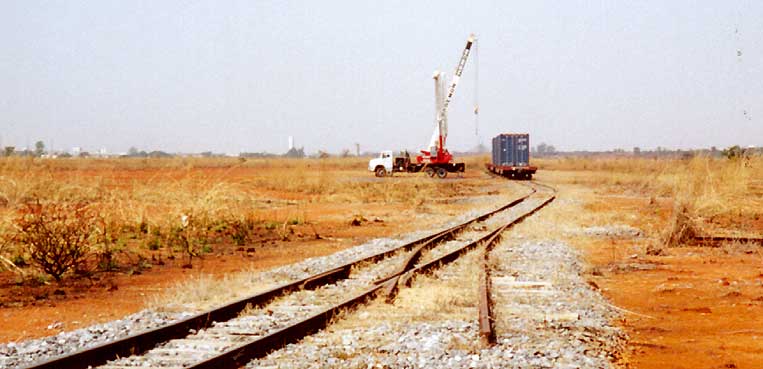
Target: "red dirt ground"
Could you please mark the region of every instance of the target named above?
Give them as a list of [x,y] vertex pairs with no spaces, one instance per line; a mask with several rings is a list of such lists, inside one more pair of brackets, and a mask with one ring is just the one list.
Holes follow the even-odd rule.
[[[614,305],[632,312],[626,312],[619,323],[630,337],[629,347],[620,365],[627,368],[763,368],[763,249],[756,246],[743,246],[666,248],[662,256],[651,256],[641,253],[635,257],[627,250],[634,242],[621,240],[580,243],[580,247],[586,251],[595,271],[589,278],[599,286],[604,294]],[[606,203],[596,203],[591,208],[609,211],[627,211],[638,214],[643,221],[656,213],[669,214],[669,204],[665,204],[656,211],[645,206],[647,199],[607,199]],[[746,230],[762,234],[763,229],[754,222],[744,222]],[[729,222],[723,222],[725,228],[733,225]]]
[[[154,254],[165,263],[161,266],[154,260],[150,269],[130,274],[122,272],[97,275],[97,280],[66,280],[62,284],[36,285],[33,281],[17,284],[19,278],[11,272],[0,273],[0,315],[3,323],[0,327],[0,343],[47,336],[122,317],[145,308],[149,297],[156,295],[165,288],[194,276],[202,274],[217,276],[243,270],[263,270],[296,262],[306,258],[325,255],[356,245],[375,237],[388,237],[423,228],[429,228],[471,207],[446,201],[426,205],[436,212],[424,217],[414,217],[416,212],[399,204],[302,204],[300,212],[308,219],[308,223],[288,227],[294,230],[287,241],[275,240],[271,237],[263,236],[268,241],[240,247],[228,244],[213,245],[213,253],[195,260],[191,269],[182,268],[188,259],[167,260],[167,255]],[[354,214],[361,214],[368,219],[359,226],[349,226]],[[250,247],[256,248],[254,253],[246,252]],[[322,239],[315,239],[316,231]],[[55,324],[55,328],[47,329]]]
[[[358,227],[347,227],[343,230],[318,225],[316,229],[323,237],[332,238],[320,240],[310,239],[290,241],[276,241],[263,245],[255,245],[256,252],[248,252],[232,245],[215,245],[215,253],[194,261],[192,269],[182,268],[188,259],[165,260],[165,265],[155,265],[139,274],[109,273],[94,281],[66,281],[61,285],[55,283],[39,286],[15,285],[16,276],[8,272],[1,274],[3,283],[0,295],[6,307],[0,309],[0,315],[3,321],[13,323],[0,325],[0,341],[11,341],[51,335],[63,330],[70,330],[104,321],[112,320],[145,308],[147,298],[178,282],[200,274],[220,276],[228,273],[246,270],[262,270],[299,261],[305,258],[326,255],[360,243],[374,236],[384,235],[391,231],[385,223],[370,222]],[[410,226],[394,227],[394,233],[410,231]],[[48,326],[58,322],[64,323],[61,327],[47,330]]]
[[[641,241],[587,239],[574,245],[584,250],[594,270],[588,277],[614,305],[626,310],[619,324],[630,337],[629,345],[619,366],[630,368],[763,368],[763,248],[669,248],[660,256],[645,255]],[[0,306],[0,342],[46,336],[99,322],[115,319],[142,309],[148,297],[177,282],[201,273],[217,275],[245,269],[265,269],[298,261],[308,257],[328,254],[359,243],[369,238],[408,232],[431,222],[427,219],[412,220],[410,209],[364,204],[341,204],[301,208],[312,221],[322,214],[333,215],[332,221],[313,222],[318,234],[331,239],[309,240],[310,228],[296,229],[305,235],[305,239],[255,245],[256,250],[251,256],[232,247],[215,247],[215,254],[194,263],[193,269],[183,269],[179,260],[160,266],[155,266],[139,275],[112,274],[94,282],[92,287],[77,285],[14,288],[14,276],[9,273],[0,274],[0,301],[10,302],[18,292],[29,295],[19,307]],[[597,212],[636,215],[646,229],[646,224],[664,224],[671,211],[669,202],[648,207],[648,198],[628,197],[591,201],[587,209]],[[763,234],[763,218],[737,219],[724,217],[707,221],[724,229],[738,229],[751,234]],[[359,208],[367,218],[380,217],[383,223],[369,222],[360,227],[349,227],[346,222]],[[444,204],[436,208],[442,219],[468,207]],[[136,177],[147,178],[156,175],[157,170],[124,174],[124,183]],[[245,176],[247,172],[218,169],[221,176]],[[62,321],[62,327],[51,329],[46,326]],[[629,250],[634,247],[642,247],[636,256]],[[62,289],[66,295],[54,295],[55,289]],[[35,300],[35,294],[48,297]]]
[[[46,336],[102,322],[117,319],[145,308],[147,298],[174,284],[190,277],[202,274],[221,276],[227,273],[245,270],[263,270],[282,265],[291,263],[310,257],[326,255],[351,246],[351,242],[328,242],[313,241],[305,243],[279,243],[274,246],[259,247],[254,254],[238,253],[234,255],[210,256],[194,262],[193,268],[187,269],[181,267],[182,262],[176,260],[164,266],[155,266],[139,275],[113,274],[106,277],[90,286],[84,286],[80,283],[67,283],[64,288],[56,285],[35,288],[19,287],[16,291],[23,294],[47,295],[48,297],[24,303],[21,307],[7,307],[0,309],[0,316],[3,322],[12,323],[0,325],[0,341],[5,342]],[[56,290],[65,290],[66,296],[54,295]],[[62,326],[47,330],[48,326],[60,322]],[[15,292],[11,286],[9,293]]]

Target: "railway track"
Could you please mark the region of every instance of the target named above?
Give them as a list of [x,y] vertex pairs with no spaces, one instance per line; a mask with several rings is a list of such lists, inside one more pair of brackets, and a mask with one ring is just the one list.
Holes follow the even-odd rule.
[[[488,239],[466,252],[449,264],[424,275],[420,273],[413,276],[411,286],[399,283],[399,294],[392,305],[385,303],[384,288],[377,292],[377,298],[355,311],[344,314],[325,329],[247,363],[245,368],[402,367],[442,367],[463,368],[484,367],[565,367],[596,368],[609,367],[622,349],[623,337],[617,328],[609,324],[619,315],[596,290],[589,285],[585,276],[585,262],[575,248],[544,233],[557,220],[555,216],[529,217],[523,215],[535,211],[555,195],[537,186],[540,193],[511,211],[515,219],[488,227],[488,233],[511,222],[494,240]],[[488,318],[494,325],[495,342],[486,347],[480,344],[479,305],[478,287],[483,277],[485,248],[489,245],[490,301],[495,304]],[[422,255],[414,268],[429,263],[427,255]],[[412,280],[406,272],[400,281]],[[399,269],[408,261],[402,259]],[[430,255],[438,253],[438,247]],[[521,221],[526,224],[514,226]]]
[[547,185],[536,182],[534,184],[552,192],[552,195],[538,206],[530,212],[524,214],[514,221],[503,226],[490,241],[485,243],[484,254],[482,260],[482,273],[478,288],[478,319],[480,340],[483,346],[489,346],[495,344],[496,336],[494,325],[495,319],[491,290],[492,286],[491,271],[489,260],[491,251],[496,244],[494,241],[502,232],[512,227],[555,200],[556,196],[556,189]]
[[[354,306],[381,294],[387,296],[386,301],[390,302],[392,296],[401,277],[406,276],[405,280],[409,282],[417,275],[431,272],[438,268],[455,261],[470,251],[483,246],[488,247],[497,242],[502,232],[543,208],[556,197],[552,196],[546,200],[506,222],[476,238],[462,244],[437,253],[429,253],[434,255],[427,255],[417,256],[415,251],[405,259],[398,270],[382,279],[375,281],[376,285],[348,300],[351,305],[336,305],[334,310],[327,310],[322,314],[318,314],[309,319],[310,324],[315,324],[314,331],[326,326],[331,318],[337,314],[343,309]],[[253,342],[234,351],[224,354],[193,367],[194,368],[233,367],[242,365],[252,359],[264,356],[271,349],[262,349],[266,342]],[[290,337],[289,342],[294,342],[306,335],[301,335],[296,338]],[[417,263],[416,259],[424,259]]]
[[[428,271],[452,261],[491,238],[495,239],[506,227],[498,228],[481,237],[465,240],[466,244],[435,253],[429,253],[466,232],[470,225],[484,221],[523,202],[538,191],[534,185],[529,192],[505,205],[463,223],[384,252],[350,262],[330,270],[279,286],[266,291],[193,316],[169,325],[136,334],[91,348],[31,365],[26,368],[87,368],[107,364],[102,368],[151,367],[183,367],[204,368],[237,366],[323,328],[340,311],[354,307],[374,297],[384,289],[395,290],[400,276],[404,274],[414,275]],[[394,293],[386,292],[393,300]]]
[[[240,345],[199,363],[187,367],[199,369],[204,368],[239,367],[244,365],[253,359],[265,356],[271,351],[297,341],[325,327],[338,315],[344,311],[355,308],[364,303],[380,295],[386,295],[386,302],[393,300],[395,292],[400,288],[399,283],[402,276],[409,283],[418,275],[429,273],[456,260],[470,251],[480,247],[490,247],[500,239],[501,233],[543,208],[555,199],[554,194],[537,205],[476,238],[461,243],[439,251],[432,250],[427,255],[423,253],[424,246],[418,248],[401,260],[400,266],[382,278],[375,280],[372,286],[353,295],[353,296],[293,324],[252,341]],[[537,192],[534,187],[532,193]],[[107,367],[111,369],[118,369],[113,367]]]
[[[432,285],[432,281],[444,279],[459,280],[459,287],[452,293],[469,297],[473,293],[462,293],[464,282],[471,286],[470,278],[462,278],[464,265],[474,265],[473,251],[499,243],[502,233],[552,202],[555,196],[551,195],[543,199],[538,199],[532,204],[525,204],[524,209],[514,214],[511,218],[485,230],[480,236],[445,250],[439,248],[421,256],[411,253],[400,265],[395,272],[374,282],[380,288],[368,290],[373,296],[386,297],[385,302],[392,302],[397,291],[404,288],[402,281],[406,281],[405,286],[418,283],[417,277],[426,274],[423,283],[428,288],[438,288],[439,281]],[[364,309],[360,313],[351,315],[345,323],[351,327],[366,327],[363,321],[352,322],[353,318],[364,320],[369,317],[371,321],[387,321],[401,323],[397,320],[407,321],[412,317],[431,319],[417,314],[416,308],[411,305],[411,301],[427,300],[432,301],[427,292],[421,291],[421,286],[413,286],[415,292],[406,294],[401,306],[386,308],[380,307],[378,303],[369,308],[370,312]],[[275,357],[264,357],[267,353],[251,353],[252,360],[263,356],[263,359],[250,362],[246,367],[271,367],[275,366],[300,367],[304,365],[304,361],[290,358],[293,354],[301,351],[300,343],[275,353]],[[324,346],[315,342],[345,342],[346,338],[338,339],[330,333],[322,333],[307,345],[306,352],[314,352]],[[239,362],[229,361],[217,361],[208,367],[223,366],[227,365],[236,366],[249,360]],[[364,362],[351,362],[350,367],[371,365],[375,362]],[[462,261],[453,267],[435,271],[441,267],[457,261]],[[395,349],[383,348],[373,345],[372,350],[381,349],[384,353]],[[373,331],[365,331],[357,334],[364,336],[368,334],[374,335]],[[347,354],[351,357],[359,353],[351,349]],[[473,304],[477,306],[478,294],[474,294]],[[387,368],[390,362],[384,362],[382,366]],[[448,366],[443,363],[438,363],[438,366]],[[411,366],[412,361],[403,366]],[[400,365],[399,361],[391,366]],[[477,315],[470,315],[476,320]],[[370,323],[373,325],[386,323]],[[245,351],[243,356],[249,356]]]

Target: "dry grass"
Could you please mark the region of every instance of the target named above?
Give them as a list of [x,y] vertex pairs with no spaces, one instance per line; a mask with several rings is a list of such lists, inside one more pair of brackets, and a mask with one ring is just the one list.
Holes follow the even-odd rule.
[[[281,229],[283,224],[303,224],[310,221],[305,208],[312,204],[385,204],[416,208],[421,212],[427,212],[432,202],[481,190],[479,183],[472,181],[437,181],[420,174],[396,176],[392,178],[376,179],[366,169],[368,158],[339,158],[292,160],[288,159],[186,158],[149,159],[139,158],[110,159],[82,158],[61,159],[0,158],[0,237],[13,233],[12,219],[24,204],[38,200],[44,203],[86,203],[98,210],[103,222],[115,239],[122,239],[122,247],[143,247],[157,240],[165,247],[170,242],[171,235],[181,227],[184,216],[191,220],[193,227],[204,232],[232,224],[258,224],[264,227]],[[0,243],[0,255],[10,260],[23,253],[18,244]],[[469,158],[468,166],[478,166],[484,158]]]
[[700,201],[717,200],[716,195],[743,194],[752,183],[763,181],[763,157],[754,157],[747,161],[696,156],[690,159],[618,157],[590,158],[566,157],[547,159],[537,159],[533,162],[543,170],[565,171],[575,174],[567,177],[566,182],[607,188],[613,192],[629,191],[638,194],[646,194],[658,196],[667,196],[685,193],[686,188],[692,191],[686,195],[693,197],[702,196]]
[[216,277],[206,274],[202,274],[175,284],[174,286],[164,289],[162,293],[151,296],[147,301],[147,306],[154,309],[168,311],[203,310],[217,307],[224,303],[230,302],[265,291],[277,285],[276,281],[263,281],[259,275],[261,271],[257,270],[249,270],[240,272],[227,274],[221,278]]
[[666,197],[673,199],[675,211],[665,240],[685,238],[685,232],[709,219],[720,217],[759,217],[763,208],[763,157],[753,157],[746,160],[732,160],[702,156],[686,159],[622,158],[561,158],[537,160],[536,163],[543,169],[551,169],[566,172],[566,176],[561,177],[563,183],[576,184],[600,189],[605,194],[628,194],[655,198]]
[[[400,291],[393,305],[380,302],[376,305],[377,313],[371,314],[374,318],[366,320],[363,324],[373,324],[378,319],[377,323],[392,317],[399,320],[412,321],[469,320],[476,315],[477,293],[478,280],[481,273],[481,251],[473,251],[462,257],[456,262],[437,271],[432,275],[415,276],[410,287],[401,286]],[[442,276],[447,273],[447,277]]]
[[[606,259],[613,262],[621,257],[645,252],[650,255],[670,254],[666,247],[683,246],[696,235],[735,235],[755,237],[762,237],[763,199],[763,158],[753,157],[746,161],[699,156],[687,159],[603,158],[561,158],[538,160],[540,168],[538,179],[561,185],[558,203],[544,210],[544,216],[537,219],[530,219],[516,230],[532,234],[543,229],[552,229],[543,233],[567,240],[585,249],[585,244],[578,244],[574,228],[596,226],[627,225],[642,229],[647,237],[624,242],[603,238],[600,246],[612,251]],[[573,232],[566,235],[564,229],[548,226],[554,224],[567,224]],[[583,237],[584,241],[596,238]]]
[[680,167],[674,177],[672,196],[674,200],[674,210],[664,237],[667,246],[676,246],[684,243],[696,234],[706,234],[714,231],[702,227],[707,221],[717,217],[746,217],[759,216],[763,207],[763,197],[752,194],[754,181],[762,178],[763,160],[758,159],[753,162],[747,162],[740,160],[722,160],[697,157]]

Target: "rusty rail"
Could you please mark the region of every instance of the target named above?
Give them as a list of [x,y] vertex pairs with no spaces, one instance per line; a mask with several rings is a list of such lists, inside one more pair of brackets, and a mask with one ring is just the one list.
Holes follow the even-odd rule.
[[[390,278],[384,283],[375,284],[367,290],[360,293],[338,304],[264,337],[240,345],[198,364],[188,367],[194,369],[204,369],[238,367],[242,366],[252,360],[262,357],[273,351],[295,342],[328,326],[335,317],[342,311],[352,310],[369,301],[378,294],[381,289],[388,288],[398,276]],[[547,205],[554,200],[554,196],[512,221],[488,233],[484,236],[436,259],[408,271],[412,275],[430,272],[456,260],[462,255],[482,244],[490,245],[496,241],[502,232],[521,222]],[[408,278],[409,284],[412,278]],[[488,314],[486,319],[490,319]]]
[[351,311],[372,298],[385,285],[375,285],[369,289],[340,303],[289,326],[274,332],[255,341],[239,345],[217,356],[208,359],[188,368],[199,369],[234,368],[241,367],[253,359],[265,356],[272,351],[295,342],[324,328],[339,314],[343,311]]
[[[410,256],[406,260],[398,271],[373,282],[376,284],[380,284],[390,281],[386,285],[384,295],[386,296],[385,301],[390,304],[393,303],[399,290],[399,285],[400,277],[411,270],[419,259],[423,251],[434,246],[434,243],[430,242],[426,242],[418,246]],[[536,188],[532,188],[532,192],[526,196],[520,198],[513,201],[503,208],[503,210],[517,205],[525,200],[530,196],[536,192]],[[456,233],[451,233],[452,238]]]
[[382,260],[400,251],[409,251],[419,246],[430,247],[452,237],[470,224],[484,220],[497,213],[517,205],[534,194],[537,190],[533,189],[530,193],[524,195],[503,206],[445,230],[429,235],[387,251],[381,252],[365,258],[350,262],[333,269],[270,289],[264,292],[235,301],[218,308],[192,316],[174,323],[130,335],[126,337],[72,353],[48,359],[25,367],[29,369],[83,369],[103,364],[111,360],[132,355],[141,354],[164,342],[187,336],[189,331],[207,328],[214,322],[226,321],[234,318],[248,307],[261,307],[280,296],[303,289],[312,289],[348,278],[353,265]]
[[492,301],[490,296],[491,282],[487,265],[482,265],[485,271],[480,280],[478,292],[479,300],[478,311],[479,313],[478,318],[480,342],[485,347],[492,345],[496,342],[493,321],[494,317],[492,309]]
[[698,244],[711,247],[719,247],[721,243],[726,242],[734,242],[754,244],[758,244],[763,246],[763,238],[747,237],[720,236],[696,236],[691,240]]
[[385,302],[389,304],[394,303],[395,298],[399,289],[398,283],[402,274],[413,268],[415,264],[420,258],[425,245],[421,245],[412,252],[403,264],[398,272],[394,273],[394,277],[390,278],[386,285],[384,293],[385,297]]
[[486,243],[482,262],[483,270],[478,288],[478,319],[480,340],[483,346],[488,346],[493,345],[496,341],[496,336],[494,328],[494,324],[495,318],[493,314],[493,304],[491,296],[491,283],[489,261],[489,256],[490,252],[497,242],[502,232],[511,228],[515,225],[520,223],[528,217],[546,206],[556,199],[556,190],[549,186],[542,185],[554,191],[553,195],[542,203],[529,212],[524,214],[508,224],[499,229],[493,237]]

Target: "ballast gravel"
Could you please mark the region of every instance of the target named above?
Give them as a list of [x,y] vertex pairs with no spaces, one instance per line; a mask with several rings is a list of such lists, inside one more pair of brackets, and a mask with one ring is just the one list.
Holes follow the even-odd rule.
[[635,238],[644,236],[644,232],[640,229],[628,225],[616,224],[617,225],[599,226],[588,227],[582,229],[582,233],[588,236],[622,238]]
[[[497,344],[488,348],[479,346],[476,300],[467,318],[430,321],[411,320],[405,311],[394,304],[373,313],[385,316],[382,321],[368,326],[369,312],[361,311],[348,315],[343,329],[329,328],[250,363],[247,368],[497,368],[609,368],[622,350],[625,340],[624,334],[610,323],[619,315],[601,296],[589,286],[582,275],[583,268],[577,252],[564,243],[557,241],[517,241],[508,236],[491,254],[494,308],[496,319]],[[469,270],[463,264],[474,263],[473,259],[456,262],[437,273],[440,280],[448,278],[470,278],[457,274]]]
[[[261,308],[251,310],[234,319],[220,323],[216,323],[211,327],[182,339],[170,341],[142,355],[124,358],[108,363],[109,367],[157,367],[167,366],[180,367],[204,360],[240,344],[254,340],[325,309],[370,287],[373,281],[397,270],[407,257],[407,253],[398,253],[383,262],[354,268],[350,278],[312,290],[302,290],[284,296]],[[468,236],[472,231],[466,230],[467,237],[459,236],[454,240],[439,247],[452,249],[471,241],[476,234]],[[506,212],[496,216],[498,222],[506,222],[512,217],[511,212]],[[215,346],[209,346],[206,342],[214,342]]]
[[13,368],[30,365],[35,362],[51,357],[63,355],[74,352],[85,347],[90,347],[124,337],[134,333],[162,326],[188,317],[193,314],[187,312],[173,313],[144,310],[143,311],[130,315],[125,318],[72,331],[59,333],[59,334],[41,339],[7,343],[0,345],[0,368]]
[[[12,368],[21,367],[78,351],[144,331],[172,323],[191,316],[200,310],[199,306],[187,305],[173,308],[178,311],[161,311],[147,309],[120,319],[39,339],[0,344],[0,368]],[[351,261],[360,259],[389,250],[432,233],[432,231],[420,231],[406,234],[403,238],[378,238],[365,243],[327,256],[311,258],[292,264],[276,268],[260,273],[253,277],[252,285],[273,286],[298,280],[323,271],[327,271]],[[439,229],[446,229],[482,214],[489,209],[483,209],[463,213],[443,224]],[[213,288],[224,288],[224,286],[217,285]]]

